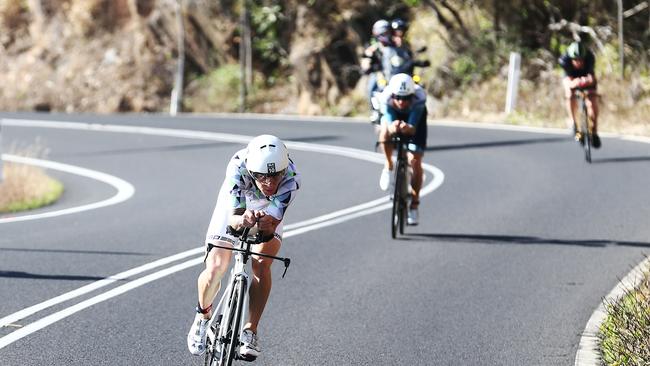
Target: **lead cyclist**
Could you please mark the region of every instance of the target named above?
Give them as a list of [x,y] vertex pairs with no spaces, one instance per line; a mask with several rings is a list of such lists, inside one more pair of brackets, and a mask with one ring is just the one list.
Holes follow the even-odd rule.
[[[206,236],[206,251],[205,268],[198,277],[198,301],[194,320],[187,337],[187,345],[190,352],[195,355],[202,355],[206,349],[206,332],[207,324],[212,314],[212,303],[221,286],[220,280],[228,269],[232,251],[213,247],[207,245],[234,246],[235,238],[228,229],[229,226],[236,231],[256,225],[267,239],[265,242],[253,246],[252,250],[264,254],[274,256],[280,250],[282,239],[282,222],[287,209],[293,200],[300,185],[300,177],[294,164],[289,158],[288,151],[284,143],[277,137],[270,135],[260,135],[251,140],[246,149],[239,150],[230,160]],[[251,265],[253,274],[250,287],[249,320],[244,324],[239,354],[249,361],[257,358],[261,351],[258,341],[258,324],[271,291],[272,284],[271,269],[272,259],[254,256]]]
[[411,198],[407,218],[407,225],[417,225],[419,221],[419,196],[423,181],[422,160],[426,146],[427,134],[427,122],[426,93],[423,88],[416,84],[410,75],[402,73],[393,76],[379,98],[381,114],[381,126],[378,140],[386,159],[380,178],[379,187],[385,191],[390,187],[394,176],[392,159],[393,149],[391,142],[391,136],[395,134],[401,134],[409,136],[408,151],[409,164],[413,172],[411,183]]

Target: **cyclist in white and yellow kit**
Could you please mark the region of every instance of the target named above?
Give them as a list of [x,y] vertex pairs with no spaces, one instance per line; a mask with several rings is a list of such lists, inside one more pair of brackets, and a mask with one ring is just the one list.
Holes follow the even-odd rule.
[[[206,253],[205,268],[198,278],[198,302],[195,318],[187,337],[188,348],[193,355],[202,355],[205,351],[207,323],[211,316],[212,302],[220,287],[220,281],[229,266],[232,251],[226,249],[212,248],[208,244],[227,246],[235,244],[235,237],[231,235],[228,226],[237,231],[257,224],[258,229],[268,238],[265,242],[254,246],[253,250],[266,255],[276,255],[280,248],[282,240],[282,220],[300,185],[300,179],[295,166],[289,158],[288,151],[285,145],[279,138],[269,135],[261,135],[251,140],[246,149],[239,150],[231,159],[227,167],[226,176],[221,188],[206,237]],[[272,259],[253,256],[252,265],[253,276],[250,289],[249,316],[242,332],[240,354],[249,360],[256,358],[260,352],[257,336],[257,327],[272,287],[271,267]]]

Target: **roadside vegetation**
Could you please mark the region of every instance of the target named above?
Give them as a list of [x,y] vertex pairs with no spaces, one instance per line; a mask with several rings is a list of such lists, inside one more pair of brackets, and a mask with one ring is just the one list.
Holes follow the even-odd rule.
[[41,168],[28,165],[9,162],[3,162],[3,174],[4,178],[0,183],[0,213],[7,213],[23,211],[42,207],[54,203],[62,195],[64,188],[62,184],[55,179],[48,176]]
[[636,289],[629,289],[618,303],[605,304],[608,314],[606,321],[601,326],[601,345],[603,360],[607,366],[637,366],[650,365],[650,268],[647,268],[640,286]]

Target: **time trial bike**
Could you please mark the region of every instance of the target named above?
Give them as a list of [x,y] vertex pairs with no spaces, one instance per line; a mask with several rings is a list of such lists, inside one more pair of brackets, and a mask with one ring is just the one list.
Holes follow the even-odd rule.
[[248,307],[248,302],[250,283],[250,266],[248,262],[253,255],[278,260],[284,263],[283,279],[291,262],[289,258],[268,255],[251,251],[251,246],[270,240],[270,238],[264,238],[256,229],[244,228],[240,234],[229,230],[237,239],[237,243],[232,247],[209,244],[208,251],[214,247],[234,251],[235,260],[231,272],[228,284],[214,310],[211,318],[208,323],[207,328],[205,366],[231,366],[235,359],[250,361],[241,356],[238,351],[241,345],[240,339]]

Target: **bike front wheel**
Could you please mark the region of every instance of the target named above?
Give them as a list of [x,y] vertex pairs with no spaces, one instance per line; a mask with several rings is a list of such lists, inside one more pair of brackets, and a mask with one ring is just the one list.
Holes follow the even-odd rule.
[[397,236],[398,228],[401,235],[404,231],[404,205],[403,203],[405,199],[403,186],[405,183],[406,166],[400,161],[398,161],[395,171],[395,183],[393,196],[393,200],[391,222],[391,235],[394,240]]
[[239,346],[239,332],[241,324],[241,316],[243,311],[244,301],[244,295],[246,292],[246,284],[245,279],[239,278],[233,287],[233,291],[228,305],[231,307],[230,318],[227,324],[226,339],[223,344],[223,349],[218,366],[231,366],[233,361],[236,357]]

